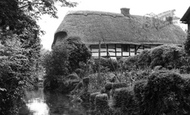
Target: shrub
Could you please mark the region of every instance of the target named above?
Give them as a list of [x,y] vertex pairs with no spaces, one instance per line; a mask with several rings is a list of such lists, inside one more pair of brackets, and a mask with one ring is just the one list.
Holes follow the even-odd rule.
[[63,44],[61,44],[54,46],[51,53],[45,56],[44,63],[44,65],[46,69],[46,74],[57,75],[68,75],[68,74],[73,72],[78,68],[80,68],[80,63],[82,63],[86,64],[89,59],[90,59],[91,55],[89,51],[85,45],[80,41],[79,42],[79,38],[75,38],[71,37],[64,41]]
[[99,83],[97,78],[98,78],[98,74],[92,74],[88,76],[89,78],[89,91],[92,92],[97,92],[101,90],[104,86],[106,82],[106,75],[102,73],[100,75],[100,79],[98,80],[102,81],[100,82]]
[[186,98],[183,91],[184,90],[185,80],[179,75],[175,73],[167,71],[159,71],[154,73],[148,78],[148,82],[143,91],[144,91],[144,97],[140,106],[141,114],[142,115],[156,115],[165,114],[180,115],[189,114],[189,109],[185,108],[184,107],[185,104],[187,108],[188,106],[189,101],[186,102],[184,101]]
[[130,71],[136,69],[137,67],[138,55],[134,55],[136,56],[126,57],[128,58],[122,58],[119,60],[119,64],[122,71],[127,71],[125,70]]
[[62,87],[62,88],[66,85],[64,84],[69,76],[71,78],[79,78],[78,75],[71,74],[69,73],[73,73],[76,69],[80,69],[80,67],[81,63],[86,64],[87,64],[87,62],[91,56],[90,52],[89,51],[85,45],[79,40],[81,39],[76,37],[72,37],[67,39],[61,44],[57,45],[53,47],[52,52],[51,52],[45,56],[43,66],[44,66],[46,70],[45,83],[44,81],[45,87],[45,88],[49,89],[54,90],[57,88]]
[[63,45],[66,45],[67,47],[68,50],[69,48],[68,55],[68,59],[70,72],[72,72],[76,70],[78,68],[80,68],[80,63],[88,64],[87,63],[90,58],[91,58],[91,54],[89,50],[84,43],[82,43],[80,38],[76,37],[71,37],[67,39]]
[[54,77],[52,76],[57,75],[64,75],[64,76],[68,75],[69,71],[68,68],[69,64],[67,60],[68,58],[68,49],[67,51],[66,46],[62,45],[61,45],[54,47],[52,51],[53,52],[51,52],[45,56],[44,57],[44,61],[43,66],[45,67],[47,78],[48,76],[47,80],[48,78],[51,82],[51,79],[54,79]]
[[185,55],[181,57],[180,60],[182,66],[178,69],[180,69],[180,73],[184,73],[182,74],[186,73],[189,74],[190,72],[190,57],[187,55]]
[[95,104],[96,108],[95,106],[96,110],[96,111],[100,111],[100,113],[104,113],[106,110],[106,109],[110,108],[108,106],[108,95],[106,94],[98,94],[97,96],[96,94],[95,100]]
[[101,94],[100,92],[95,92],[90,94],[90,100],[89,98],[90,104],[90,109],[93,110],[95,109],[95,99],[96,95]]
[[[100,60],[100,69],[101,67],[100,71],[102,72],[115,71],[116,71],[118,66],[117,60],[112,59],[108,58],[105,58],[101,57]],[[99,59],[98,58],[94,58],[94,64],[92,66],[94,72],[98,72]]]
[[134,89],[135,97],[139,105],[139,108],[141,106],[144,98],[145,93],[145,89],[147,85],[147,80],[139,80],[135,82],[134,85]]
[[189,55],[190,55],[190,32],[188,32],[187,38],[184,45],[185,52]]
[[179,47],[174,45],[163,45],[152,49],[150,53],[151,60],[152,60],[150,65],[152,69],[153,68],[156,66],[161,65],[163,67],[168,68],[166,67],[171,66],[173,68],[179,68],[180,64],[180,59],[182,55],[181,53],[183,53],[182,50],[183,49]]
[[137,65],[139,69],[145,69],[149,67],[150,65],[151,59],[150,55],[150,51],[148,50],[143,50],[138,57]]
[[[32,69],[33,66],[30,60],[32,58],[28,57],[30,49],[27,50],[21,47],[19,43],[21,42],[17,41],[16,37],[12,36],[14,38],[9,41],[10,42],[6,41],[6,43],[4,45],[0,44],[0,99],[0,114],[3,115],[16,115],[18,112],[20,105],[24,105],[25,104],[23,100],[22,100],[24,96],[24,91],[30,83],[34,83],[34,80],[32,72],[33,68]],[[16,40],[15,42],[13,41]]]
[[137,108],[137,104],[135,98],[133,88],[129,87],[127,88],[119,88],[114,91],[113,98],[111,106],[116,109],[119,108],[122,112],[123,113],[127,114],[128,115],[135,115],[135,113],[138,112]]
[[131,57],[127,58],[123,63],[121,67],[122,68],[125,70],[133,70],[140,69],[153,68],[157,66],[160,66],[169,69],[179,68],[178,69],[182,66],[185,65],[189,66],[187,62],[188,62],[189,59],[182,48],[175,45],[162,45],[157,47],[156,47],[149,50],[145,50],[138,55]]

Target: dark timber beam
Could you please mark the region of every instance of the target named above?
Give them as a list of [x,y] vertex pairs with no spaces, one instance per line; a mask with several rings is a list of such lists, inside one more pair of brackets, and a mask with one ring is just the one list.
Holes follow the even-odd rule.
[[129,47],[129,57],[131,54],[131,50],[130,43],[128,47]]
[[116,44],[114,45],[115,47],[115,57],[117,57],[117,51]]
[[137,45],[139,46],[135,45],[135,54],[136,56],[138,49],[143,45]]
[[121,43],[121,55],[123,58],[123,45]]

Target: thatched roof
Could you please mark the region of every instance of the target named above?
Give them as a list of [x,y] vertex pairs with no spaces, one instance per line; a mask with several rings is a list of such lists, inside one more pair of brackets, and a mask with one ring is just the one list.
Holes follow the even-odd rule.
[[76,36],[80,37],[85,44],[98,44],[100,39],[103,43],[115,44],[181,44],[185,41],[186,37],[186,35],[184,31],[179,27],[175,25],[152,18],[150,18],[142,16],[131,15],[125,16],[121,14],[115,13],[102,12],[92,11],[78,11],[74,12],[71,12],[67,14],[62,22],[56,31],[53,44],[56,42],[57,35],[61,32],[65,32],[67,33],[67,37],[72,36]]

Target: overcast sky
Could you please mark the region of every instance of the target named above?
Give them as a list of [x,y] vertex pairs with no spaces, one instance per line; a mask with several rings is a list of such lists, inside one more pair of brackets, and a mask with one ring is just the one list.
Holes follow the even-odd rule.
[[59,25],[63,19],[65,15],[68,11],[79,10],[85,10],[102,11],[118,13],[120,13],[120,8],[130,8],[130,14],[139,15],[144,15],[149,13],[153,13],[158,14],[162,12],[175,9],[175,15],[181,18],[184,14],[190,5],[190,0],[71,0],[69,1],[74,1],[78,2],[78,3],[77,7],[73,8],[58,7],[58,17],[60,18],[56,19],[51,18],[48,16],[43,16],[41,20],[39,22],[41,29],[45,31],[46,33],[45,35],[41,37],[43,46],[46,49],[51,49],[51,45],[53,41],[54,34]]

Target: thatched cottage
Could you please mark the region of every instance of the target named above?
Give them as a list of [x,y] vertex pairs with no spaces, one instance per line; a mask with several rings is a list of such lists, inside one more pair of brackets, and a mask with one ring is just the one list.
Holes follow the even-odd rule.
[[104,12],[92,11],[79,11],[71,12],[67,14],[58,28],[55,34],[54,39],[52,46],[53,47],[61,43],[63,39],[66,39],[72,36],[80,37],[83,43],[85,43],[89,47],[92,52],[92,56],[98,56],[99,52],[99,46],[101,46],[101,56],[120,57],[125,57],[137,54],[144,49],[151,48],[159,45],[166,44],[177,44],[182,45],[186,38],[185,32],[181,28],[166,21],[162,21],[157,19],[144,16],[131,15],[128,8],[121,8],[121,14],[115,13]]
[[188,32],[190,32],[190,7],[189,7],[183,16],[180,20],[181,21],[183,22],[181,23],[188,24]]

